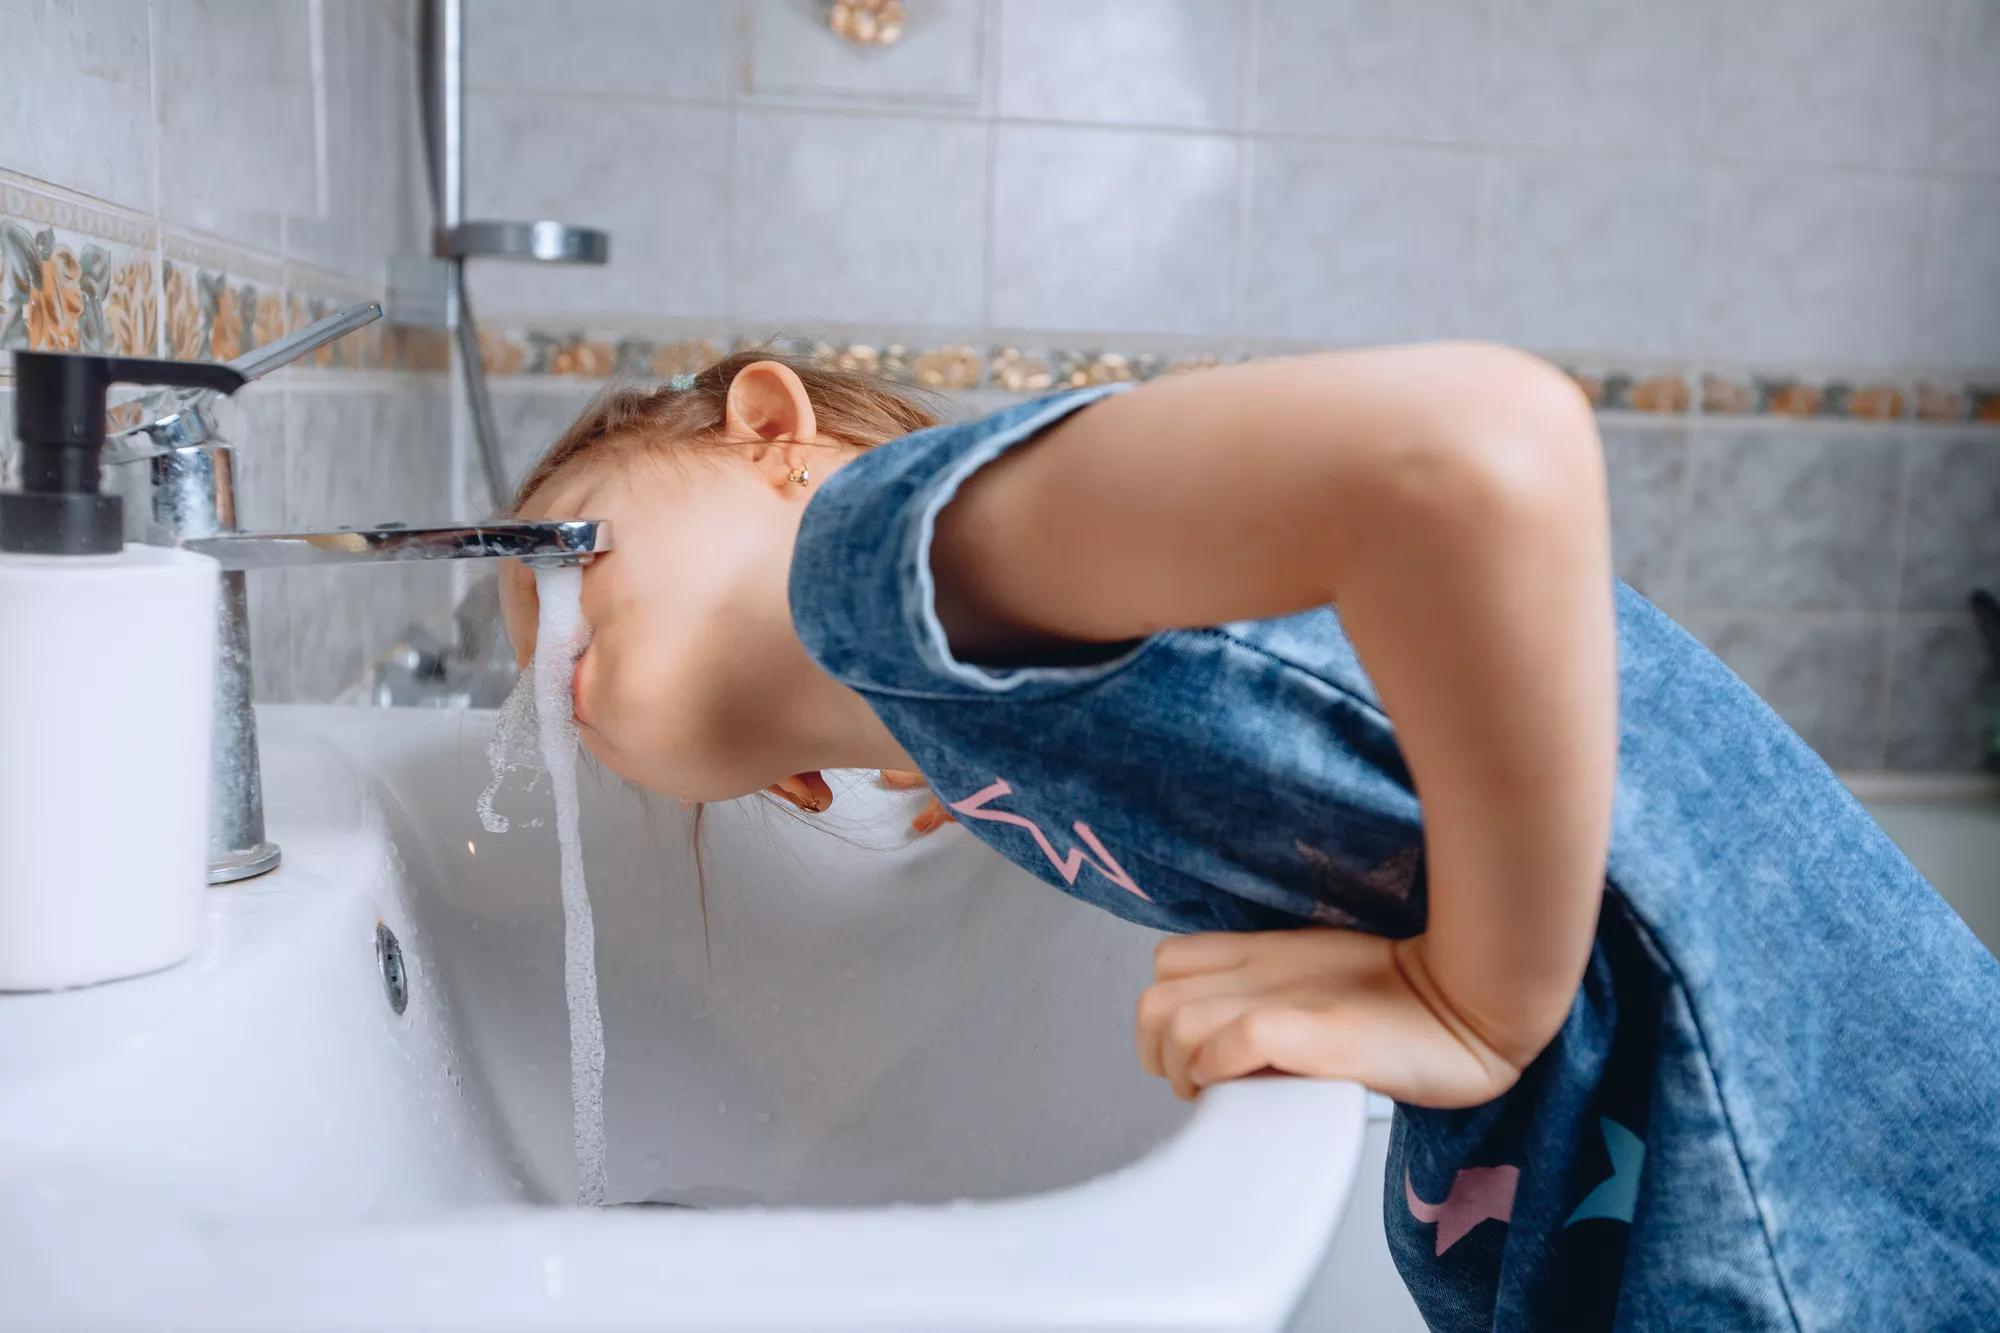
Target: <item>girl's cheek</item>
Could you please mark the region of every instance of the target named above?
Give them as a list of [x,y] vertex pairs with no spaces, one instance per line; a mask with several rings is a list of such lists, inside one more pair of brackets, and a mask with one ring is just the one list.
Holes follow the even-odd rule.
[[[633,733],[633,724],[646,716],[635,708],[616,638],[594,638],[577,664],[573,685],[573,713],[580,726],[580,737],[597,758],[625,778],[624,754],[638,739]],[[620,762],[607,761],[606,755],[615,756]]]

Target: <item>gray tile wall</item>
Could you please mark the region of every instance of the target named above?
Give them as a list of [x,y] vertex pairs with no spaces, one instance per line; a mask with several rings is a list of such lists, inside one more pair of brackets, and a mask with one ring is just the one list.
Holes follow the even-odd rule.
[[[230,437],[238,442],[240,523],[250,530],[306,529],[447,518],[456,513],[448,465],[412,460],[447,454],[451,430],[448,385],[438,376],[375,376],[339,384],[299,375],[286,382],[254,385],[236,408]],[[370,663],[414,625],[441,633],[452,605],[453,572],[447,564],[262,571],[249,575],[255,670],[261,699],[315,701],[332,699],[363,678]]]
[[612,267],[598,276],[487,268],[479,290],[495,317],[635,313],[746,323],[1182,335],[1211,341],[1495,335],[1548,352],[1870,368],[2000,369],[2000,253],[1986,224],[2000,198],[2000,28],[1990,0],[1663,0],[1613,5],[1600,0],[1097,0],[925,0],[900,47],[861,50],[832,37],[812,0],[590,5],[587,23],[535,0],[482,0],[470,17],[474,213],[540,205],[617,228]]
[[1835,766],[1852,769],[1969,768],[1982,762],[2000,704],[2000,674],[1984,652],[1964,606],[1968,589],[2000,582],[2000,434],[1975,428],[1666,424],[1621,418],[1605,423],[1617,572],[1686,625],[1752,685]]
[[[536,204],[614,228],[614,263],[599,275],[490,269],[475,275],[489,325],[616,332],[623,327],[807,335],[830,329],[995,345],[1250,350],[1273,340],[1328,344],[1450,336],[1496,337],[1593,364],[1765,368],[1809,375],[2000,371],[2000,8],[1990,0],[1505,0],[1097,0],[925,0],[899,48],[859,51],[831,37],[810,0],[593,5],[588,25],[559,18],[540,0],[481,0],[470,34],[477,212]],[[1611,415],[1605,418],[1619,571],[1699,633],[1838,766],[1964,767],[1979,763],[1998,689],[1964,612],[1967,588],[2000,581],[2000,433],[1990,428]],[[498,382],[511,467],[522,468],[588,397],[592,383],[536,375]]]
[[[220,270],[270,274],[272,292],[381,294],[389,256],[423,249],[430,221],[417,135],[414,0],[38,0],[9,7],[0,64],[15,113],[0,118],[0,168],[144,230],[149,250],[169,236],[200,248]],[[282,373],[245,391],[226,416],[240,471],[240,520],[250,528],[446,517],[454,507],[450,410],[442,377],[399,372],[301,369]],[[415,621],[443,628],[451,607],[449,574],[401,567],[392,570],[253,574],[250,580],[258,693],[266,700],[331,699]],[[0,391],[9,430],[12,406]]]

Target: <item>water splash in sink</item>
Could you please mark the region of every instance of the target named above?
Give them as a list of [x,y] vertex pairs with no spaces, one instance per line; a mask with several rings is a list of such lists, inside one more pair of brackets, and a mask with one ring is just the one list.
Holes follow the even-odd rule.
[[539,612],[535,656],[506,700],[487,752],[494,777],[478,800],[478,814],[488,832],[506,832],[510,822],[493,808],[493,800],[507,775],[533,763],[535,752],[551,780],[560,853],[561,896],[565,922],[565,989],[569,1017],[574,1148],[577,1172],[576,1202],[582,1206],[601,1206],[605,1200],[605,1138],[603,1104],[605,1052],[595,970],[594,928],[582,861],[576,776],[577,730],[573,712],[573,681],[576,663],[590,637],[580,608],[581,570],[576,568],[536,569]]

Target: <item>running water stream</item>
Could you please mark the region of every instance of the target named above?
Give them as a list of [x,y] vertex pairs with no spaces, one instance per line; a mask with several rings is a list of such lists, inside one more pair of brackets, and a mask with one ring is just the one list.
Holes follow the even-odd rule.
[[565,987],[569,1020],[574,1149],[577,1175],[576,1202],[581,1206],[602,1206],[605,1200],[605,1138],[603,1107],[605,1051],[596,980],[593,924],[581,852],[576,775],[578,740],[573,701],[573,673],[591,634],[580,613],[581,568],[536,568],[539,615],[534,657],[505,702],[487,751],[494,778],[477,803],[482,825],[490,832],[506,832],[509,821],[493,809],[493,800],[507,774],[536,762],[549,775],[555,807],[565,932]]

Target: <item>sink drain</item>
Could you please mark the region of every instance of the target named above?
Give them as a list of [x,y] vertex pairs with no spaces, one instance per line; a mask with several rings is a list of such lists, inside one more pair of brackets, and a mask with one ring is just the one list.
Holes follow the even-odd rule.
[[376,932],[376,955],[388,1002],[394,1013],[400,1015],[405,1011],[408,1000],[407,976],[400,944],[392,930],[384,923],[378,921]]

